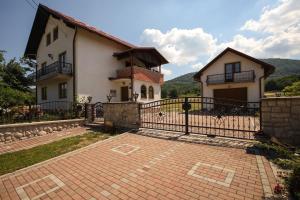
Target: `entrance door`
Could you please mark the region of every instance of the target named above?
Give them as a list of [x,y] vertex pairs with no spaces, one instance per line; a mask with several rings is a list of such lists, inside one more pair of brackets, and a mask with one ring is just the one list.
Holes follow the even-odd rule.
[[121,87],[121,101],[128,101],[129,100],[128,91],[128,86],[124,86],[126,87]]

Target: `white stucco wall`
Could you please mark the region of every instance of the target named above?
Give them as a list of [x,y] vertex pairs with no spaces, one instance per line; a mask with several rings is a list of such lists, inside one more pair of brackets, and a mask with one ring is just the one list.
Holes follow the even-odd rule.
[[76,85],[75,87],[79,98],[83,96],[93,96],[92,102],[99,102],[97,101],[106,102],[107,100],[107,96],[112,88],[117,91],[117,97],[113,98],[112,101],[120,101],[120,84],[117,83],[108,79],[110,77],[116,77],[116,70],[124,68],[124,62],[120,61],[113,57],[113,53],[123,51],[127,49],[127,47],[125,47],[112,41],[94,34],[82,29],[78,29],[75,45],[76,45]]
[[[43,35],[37,51],[37,59],[38,69],[41,69],[41,64],[45,62],[49,65],[57,61],[58,61],[58,57],[60,53],[66,52],[66,62],[67,62],[72,64],[73,60],[73,41],[75,30],[65,25],[62,20],[58,20],[50,16],[46,26],[44,35]],[[62,100],[73,101],[73,80],[71,76],[69,78],[57,80],[49,80],[41,82],[37,84],[37,89],[38,103],[49,101],[57,101]],[[67,97],[66,99],[58,99],[58,84],[63,82],[67,82],[68,86]],[[47,93],[48,99],[43,101],[41,99],[41,87],[45,87],[43,86],[47,86]],[[53,29],[58,25],[58,39],[53,42]],[[50,32],[51,34],[51,41],[50,45],[46,46],[46,35]],[[47,55],[52,53],[53,59],[52,59]]]
[[[138,93],[139,95],[138,99],[136,100],[139,102],[147,103],[148,102],[159,100],[161,99],[161,88],[160,84],[156,83],[149,82],[138,80],[134,80],[134,92]],[[141,98],[141,86],[144,85],[145,85],[147,89],[147,98]],[[150,99],[149,96],[149,87],[152,86],[154,90],[154,99]]]
[[[259,84],[259,78],[263,76],[264,74],[264,69],[258,64],[252,61],[231,52],[227,52],[213,64],[207,68],[203,73],[202,71],[201,80],[203,84],[203,90],[202,95],[205,97],[213,97],[213,90],[215,89],[238,88],[246,87],[247,89],[247,95],[248,101],[255,102],[260,100],[259,87],[263,88],[262,89],[262,97],[263,95],[264,89],[263,78],[262,81],[262,85]],[[225,63],[231,63],[234,62],[240,62],[241,64],[241,71],[245,71],[254,70],[255,72],[255,80],[254,82],[244,83],[231,83],[211,85],[207,85],[206,81],[208,75],[221,74],[225,73]]]

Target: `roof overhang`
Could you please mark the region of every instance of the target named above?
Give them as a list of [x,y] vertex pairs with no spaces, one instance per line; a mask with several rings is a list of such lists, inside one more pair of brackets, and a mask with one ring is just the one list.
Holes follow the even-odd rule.
[[151,47],[135,47],[128,50],[121,52],[114,53],[113,56],[118,58],[119,59],[124,59],[129,58],[132,56],[136,58],[142,62],[148,67],[155,67],[160,65],[167,64],[168,62],[155,48]]
[[274,66],[260,60],[250,56],[246,54],[236,50],[229,47],[228,46],[225,50],[218,55],[206,65],[198,72],[194,75],[194,80],[199,81],[200,81],[200,77],[203,72],[220,58],[225,54],[228,52],[231,52],[245,58],[250,60],[261,65],[263,67],[264,71],[264,75],[265,79],[267,77],[274,72],[275,68]]
[[41,4],[39,4],[35,17],[30,34],[25,51],[24,56],[32,59],[36,59],[36,55],[40,42],[45,31],[46,26],[50,15],[57,19],[61,19],[68,26],[72,28],[78,27],[106,38],[117,43],[129,48],[131,48],[135,47],[135,46],[116,37],[90,26],[71,17],[65,15],[59,12],[49,8],[48,7]]

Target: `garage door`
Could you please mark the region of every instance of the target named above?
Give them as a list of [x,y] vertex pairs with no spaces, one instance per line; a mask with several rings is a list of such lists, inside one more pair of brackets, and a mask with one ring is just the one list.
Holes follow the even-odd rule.
[[219,99],[232,99],[240,101],[247,101],[247,88],[231,88],[229,89],[215,89],[214,92],[214,98]]

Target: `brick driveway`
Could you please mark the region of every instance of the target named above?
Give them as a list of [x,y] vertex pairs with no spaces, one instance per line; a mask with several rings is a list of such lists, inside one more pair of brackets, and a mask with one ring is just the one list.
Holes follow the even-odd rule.
[[264,194],[270,192],[270,185],[274,185],[274,180],[269,163],[260,156],[245,153],[245,150],[179,142],[147,137],[128,133],[120,135],[89,146],[17,172],[0,177],[0,199],[85,199],[89,200],[100,199],[262,199]]

